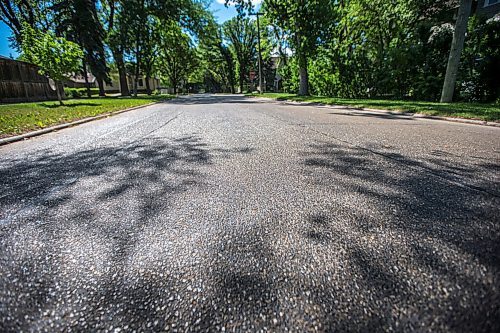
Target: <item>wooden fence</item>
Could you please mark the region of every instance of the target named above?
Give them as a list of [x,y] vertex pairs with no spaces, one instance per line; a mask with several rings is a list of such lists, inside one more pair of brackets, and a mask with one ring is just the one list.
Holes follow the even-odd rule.
[[7,103],[31,101],[52,100],[57,100],[57,94],[55,89],[51,87],[47,78],[39,74],[37,66],[29,63],[14,60],[6,58],[0,57],[0,103]]

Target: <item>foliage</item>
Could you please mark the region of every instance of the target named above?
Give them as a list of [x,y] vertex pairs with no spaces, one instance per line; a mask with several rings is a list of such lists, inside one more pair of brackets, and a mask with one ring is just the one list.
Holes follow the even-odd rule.
[[[277,71],[282,78],[282,91],[299,93],[302,82],[299,73],[305,73],[312,93],[317,95],[356,98],[371,98],[375,97],[401,99],[438,100],[441,92],[453,31],[453,7],[448,3],[425,0],[393,1],[382,0],[366,1],[358,0],[330,2],[315,8],[320,2],[307,2],[308,22],[299,23],[302,11],[300,0],[293,3],[281,0],[266,0],[262,6],[270,22],[271,30],[275,32],[273,44],[283,60]],[[470,25],[457,86],[457,99],[472,101],[492,101],[499,98],[499,58],[498,50],[499,38],[498,19],[487,22],[473,17]],[[306,60],[301,53],[297,35],[306,34]],[[290,47],[293,51],[286,56],[285,47]],[[319,12],[324,17],[315,19]]]
[[11,38],[12,45],[19,50],[22,40],[23,25],[27,25],[34,29],[40,30],[46,32],[52,28],[54,20],[52,18],[51,13],[51,9],[53,2],[49,0],[24,0],[20,1],[4,0],[0,0],[0,21],[4,22],[11,30],[13,34],[13,38]]
[[244,88],[244,83],[249,80],[249,69],[253,67],[254,69],[257,55],[257,28],[255,22],[250,20],[249,18],[236,17],[223,24],[223,29],[226,39],[230,46],[230,49],[237,63],[237,67],[240,92],[243,92]]
[[199,43],[197,50],[199,57],[198,67],[190,76],[189,81],[192,83],[202,84],[205,91],[212,92],[235,92],[235,68],[236,66],[234,57],[229,45],[223,39],[222,27],[218,25],[212,16],[204,34],[200,36]]
[[[273,84],[279,78],[278,90],[294,93],[333,96],[344,98],[374,98],[437,101],[443,84],[453,31],[456,2],[427,0],[335,0],[263,0],[260,10],[264,15],[260,17],[263,74],[267,90],[275,89]],[[168,1],[146,0],[26,0],[20,1],[0,0],[0,19],[9,26],[13,33],[12,43],[21,46],[25,25],[38,33],[47,33],[53,38],[62,37],[79,45],[84,52],[83,63],[76,71],[89,69],[98,79],[99,86],[108,79],[109,67],[115,68],[119,76],[122,95],[128,95],[127,75],[132,76],[136,87],[139,76],[152,77],[161,74],[175,89],[187,85],[215,92],[234,92],[236,83],[243,89],[258,80],[251,72],[257,73],[257,33],[254,17],[245,17],[254,10],[251,0],[234,0],[241,15],[219,26],[208,9],[210,3],[205,0],[176,0]],[[492,101],[500,99],[500,25],[498,17],[487,21],[476,17],[470,19],[455,92],[456,99],[464,101]]]
[[[64,92],[66,96],[67,97],[75,99],[81,98],[83,96],[87,93],[87,89],[85,88],[74,88],[64,87]],[[91,88],[90,91],[91,95],[98,95],[99,93],[99,89],[95,88]]]
[[[21,45],[23,53],[22,56],[25,60],[39,66],[40,74],[44,75],[52,79],[58,84],[69,75],[77,71],[80,67],[80,63],[83,53],[78,45],[61,37],[57,37],[51,32],[44,33],[36,31],[26,24],[23,29],[23,41]],[[62,104],[61,94],[58,87],[56,90],[59,102]]]
[[176,24],[172,24],[169,26],[163,26],[159,34],[160,42],[160,51],[159,60],[160,64],[159,71],[163,78],[168,80],[174,90],[174,95],[177,91],[182,81],[187,82],[189,74],[197,64],[197,57],[193,47],[192,48],[190,37],[181,31],[181,27]]
[[84,52],[83,67],[82,74],[87,75],[87,66],[89,66],[91,71],[97,79],[100,89],[101,94],[104,95],[104,89],[103,82],[110,83],[109,69],[106,63],[106,57],[104,47],[105,32],[98,16],[95,0],[61,0],[52,7],[55,13],[56,28],[56,32],[81,46]]
[[23,37],[22,50],[24,59],[40,67],[40,73],[52,79],[58,83],[72,73],[78,70],[83,53],[78,45],[61,37],[57,37],[52,33],[46,33],[38,32],[26,25],[23,31]]
[[487,21],[477,17],[473,17],[469,23],[467,38],[463,54],[463,59],[458,80],[458,88],[459,98],[471,101],[494,101],[500,98],[500,47],[500,19],[491,19]]
[[290,44],[296,55],[299,75],[299,94],[304,95],[309,94],[308,61],[309,57],[314,54],[316,49],[321,43],[327,39],[328,31],[328,25],[333,22],[333,16],[335,13],[333,9],[335,2],[327,0],[273,0],[275,1],[265,1],[264,8],[269,19],[288,33],[290,37]]

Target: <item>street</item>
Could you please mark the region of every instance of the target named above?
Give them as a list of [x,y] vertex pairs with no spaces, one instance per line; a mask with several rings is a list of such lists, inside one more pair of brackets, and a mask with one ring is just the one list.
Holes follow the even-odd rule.
[[500,128],[447,122],[349,109],[287,104],[236,95],[191,95],[0,147],[0,331],[79,331],[140,332],[164,330],[174,332],[268,331],[272,332],[395,331],[500,331]]

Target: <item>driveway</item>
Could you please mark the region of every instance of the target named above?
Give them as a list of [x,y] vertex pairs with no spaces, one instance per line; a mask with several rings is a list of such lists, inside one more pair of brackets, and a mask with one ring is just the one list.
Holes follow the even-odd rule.
[[284,104],[239,96],[195,95],[155,105],[24,141],[0,147],[0,332],[35,331],[131,331],[212,332],[231,331],[310,332],[355,331],[500,331],[500,128],[495,128],[357,111]]

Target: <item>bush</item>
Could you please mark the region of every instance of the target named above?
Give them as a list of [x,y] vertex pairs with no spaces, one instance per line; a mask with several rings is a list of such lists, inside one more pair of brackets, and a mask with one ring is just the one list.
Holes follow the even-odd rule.
[[[87,95],[87,89],[85,88],[73,88],[65,87],[64,90],[66,97],[76,99],[84,97],[88,96]],[[100,94],[98,88],[91,88],[90,90],[92,96]]]

